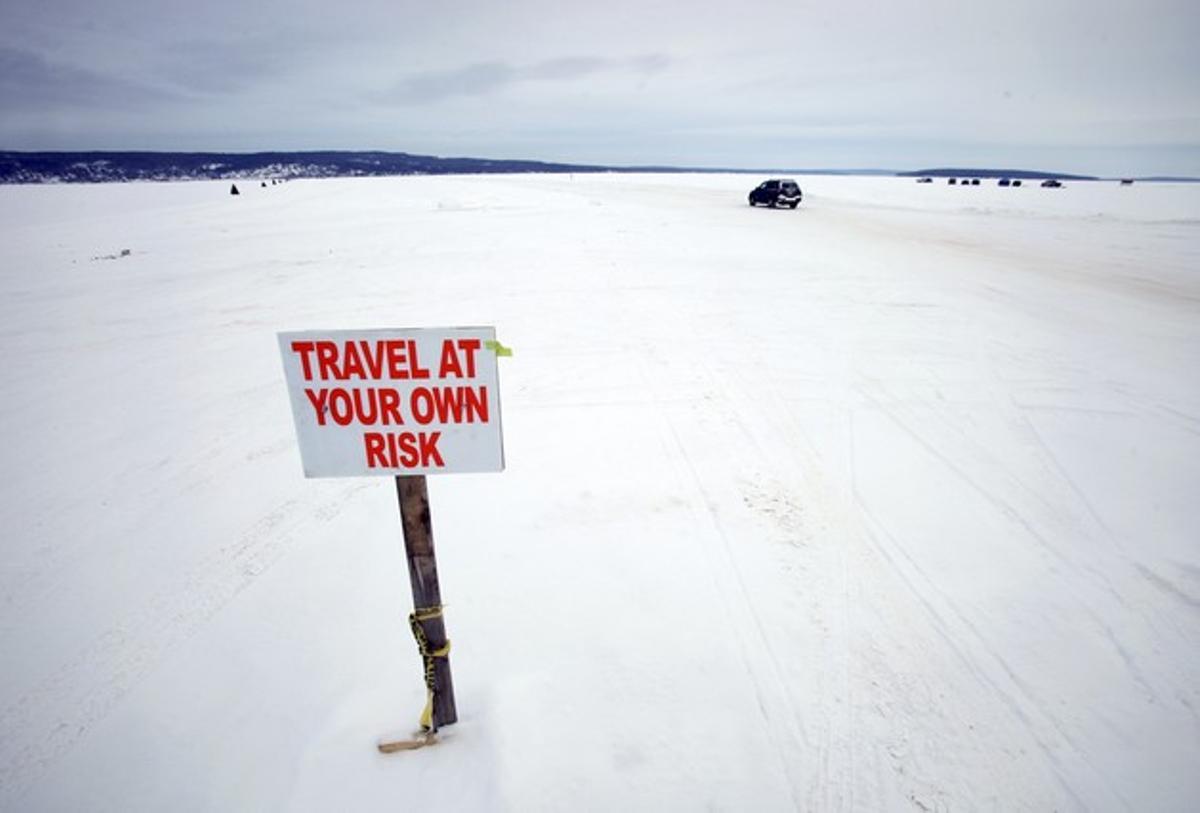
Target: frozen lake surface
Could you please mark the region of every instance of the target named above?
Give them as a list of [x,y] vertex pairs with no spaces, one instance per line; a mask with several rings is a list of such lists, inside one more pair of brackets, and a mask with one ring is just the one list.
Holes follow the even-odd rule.
[[[1198,809],[1200,803],[1200,185],[1068,183],[1064,189],[957,187],[892,178],[800,177],[806,200],[797,212],[746,207],[752,176],[526,176],[298,180],[277,187],[221,183],[0,187],[3,485],[0,489],[0,810],[501,810]],[[274,334],[280,330],[492,324],[515,355],[500,361],[507,472],[431,478],[430,489],[460,717],[436,748],[383,757],[374,743],[412,731],[425,694],[405,617],[411,605],[392,481],[303,479]]]

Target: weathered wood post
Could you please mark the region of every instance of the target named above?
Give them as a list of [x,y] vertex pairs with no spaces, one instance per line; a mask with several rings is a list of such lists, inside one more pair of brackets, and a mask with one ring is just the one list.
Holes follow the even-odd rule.
[[[425,475],[400,475],[395,478],[416,619],[426,638],[428,651],[435,652],[445,647],[447,642],[443,619],[426,479]],[[434,677],[432,731],[458,721],[448,654],[432,658]]]

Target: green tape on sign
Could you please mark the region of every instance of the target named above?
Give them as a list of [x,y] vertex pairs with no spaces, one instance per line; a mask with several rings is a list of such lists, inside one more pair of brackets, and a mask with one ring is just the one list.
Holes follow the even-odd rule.
[[503,345],[498,340],[485,340],[485,348],[495,352],[496,356],[501,357],[511,357],[513,353],[512,349]]

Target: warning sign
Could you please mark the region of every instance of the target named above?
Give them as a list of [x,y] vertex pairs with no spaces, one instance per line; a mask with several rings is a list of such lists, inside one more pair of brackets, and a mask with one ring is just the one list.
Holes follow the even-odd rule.
[[277,334],[306,477],[494,472],[504,468],[496,355],[502,351],[492,327],[352,331],[303,331]]

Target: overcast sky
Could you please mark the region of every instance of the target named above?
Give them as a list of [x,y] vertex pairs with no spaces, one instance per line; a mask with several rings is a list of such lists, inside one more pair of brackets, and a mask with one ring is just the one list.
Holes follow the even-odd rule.
[[282,2],[278,0],[0,0],[0,150],[221,150],[380,149],[434,154],[624,164],[802,168],[873,167],[908,169],[942,165],[1006,166],[1115,175],[1200,172],[1200,4],[1194,0],[998,0],[705,2],[522,0]]

